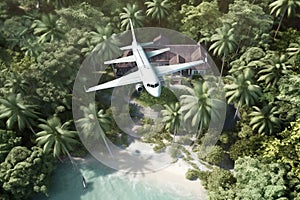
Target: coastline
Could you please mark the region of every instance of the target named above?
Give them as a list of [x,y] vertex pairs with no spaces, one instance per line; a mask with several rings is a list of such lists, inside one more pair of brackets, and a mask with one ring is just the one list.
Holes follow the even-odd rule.
[[[139,173],[135,174],[126,174],[135,180],[153,184],[157,187],[161,187],[163,188],[170,189],[173,191],[180,193],[184,193],[195,197],[200,200],[204,200],[207,199],[207,193],[205,189],[202,185],[200,180],[198,179],[194,181],[189,181],[191,180],[186,179],[185,174],[188,170],[193,168],[183,160],[179,158],[176,162],[172,163],[165,167],[161,169],[151,172],[140,174]],[[153,151],[151,144],[145,143],[138,140],[135,140],[125,149],[129,151],[134,151],[137,149],[142,152],[145,152],[149,154],[158,154]],[[169,154],[166,152],[161,152],[160,155],[167,160],[170,158]],[[202,169],[207,167],[201,167]],[[124,173],[120,171],[120,173]]]
[[[187,196],[187,199],[199,200],[203,200],[207,199],[207,193],[205,189],[202,185],[199,179],[192,181],[185,178],[185,174],[188,170],[193,168],[183,160],[180,157],[176,162],[165,165],[165,167],[153,171],[149,171],[146,173],[126,173],[126,171],[116,171],[114,174],[121,177],[124,176],[128,177],[130,181],[134,182],[138,184],[141,183],[146,185],[150,187],[152,186],[166,192],[166,193],[170,193]],[[138,140],[133,140],[130,144],[125,150],[132,153],[133,156],[140,156],[143,153],[152,155],[159,154],[163,160],[169,160],[170,158],[169,154],[166,152],[155,153],[151,144],[145,143]],[[87,163],[95,159],[91,159],[87,157],[77,157],[73,159],[83,163]],[[140,155],[136,155],[135,150],[140,151]],[[152,160],[149,164],[157,162],[158,161]],[[140,163],[136,163],[137,167]]]
[[172,190],[172,191],[180,193],[183,193],[187,195],[195,197],[200,200],[202,200],[207,199],[207,195],[206,191],[202,185],[200,180],[191,181],[185,178],[185,174],[190,167],[185,163],[181,160],[180,160],[175,163],[163,169],[156,172],[144,174],[145,175],[138,175],[134,177],[143,182],[147,182],[148,183],[153,184],[157,187],[160,187]]

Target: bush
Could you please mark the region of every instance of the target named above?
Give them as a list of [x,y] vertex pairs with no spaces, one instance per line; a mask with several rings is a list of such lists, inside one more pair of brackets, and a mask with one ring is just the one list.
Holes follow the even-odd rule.
[[163,150],[166,146],[163,142],[159,141],[155,147],[152,149],[156,152],[158,152],[163,151]]
[[214,146],[212,150],[205,156],[204,160],[211,164],[219,166],[225,155],[224,151],[223,150],[220,146]]
[[169,149],[168,151],[170,155],[173,159],[177,159],[181,154],[181,152],[180,145],[176,144],[172,144]]
[[199,171],[197,170],[192,169],[188,169],[188,172],[187,170],[185,177],[186,175],[186,179],[193,181],[198,179],[199,175]]
[[182,135],[178,141],[178,143],[182,144],[183,145],[191,145],[192,141],[191,139],[191,135],[184,135],[183,137]]

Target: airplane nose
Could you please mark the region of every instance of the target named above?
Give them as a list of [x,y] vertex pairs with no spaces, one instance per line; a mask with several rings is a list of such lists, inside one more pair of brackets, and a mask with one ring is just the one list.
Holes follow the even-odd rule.
[[155,97],[160,97],[161,92],[158,88],[157,90],[153,91],[152,95]]

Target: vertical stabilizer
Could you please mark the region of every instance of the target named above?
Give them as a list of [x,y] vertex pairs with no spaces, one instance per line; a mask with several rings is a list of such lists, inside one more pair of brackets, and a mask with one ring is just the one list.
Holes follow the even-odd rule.
[[133,25],[131,19],[129,19],[130,21],[131,30],[132,34],[132,40],[133,38],[132,42],[135,43],[133,42],[137,43],[134,31]]

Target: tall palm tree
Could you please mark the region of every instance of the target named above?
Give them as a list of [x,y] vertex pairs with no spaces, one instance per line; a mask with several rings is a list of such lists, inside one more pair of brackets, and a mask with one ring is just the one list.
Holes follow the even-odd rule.
[[43,14],[40,20],[35,20],[33,24],[32,23],[32,27],[34,30],[34,34],[39,36],[38,42],[43,43],[47,42],[51,42],[55,40],[63,39],[65,36],[65,32],[62,24],[56,15],[50,14]]
[[[97,114],[96,112],[95,114],[95,104],[90,103],[89,106],[85,107],[86,106],[81,106],[80,108],[83,112],[83,116],[82,118],[77,120],[76,122],[81,128],[83,135],[83,137],[87,138],[89,137],[93,139],[94,140],[98,140],[101,138],[106,146],[111,155],[112,155],[110,148],[106,140],[105,131],[108,131],[111,127],[112,125],[110,116],[103,111],[105,110],[100,109]],[[96,128],[98,123],[100,127],[100,130]]]
[[97,26],[95,31],[88,32],[90,33],[89,34],[91,38],[90,42],[93,44],[98,44],[105,41],[106,40],[110,38],[113,34],[113,29],[111,25],[109,24],[103,27],[101,26]]
[[10,94],[6,99],[2,98],[0,100],[0,119],[7,118],[6,124],[8,129],[13,129],[13,128],[16,122],[18,125],[19,130],[23,130],[26,127],[30,128],[33,133],[34,133],[34,131],[32,127],[32,124],[34,124],[34,119],[38,118],[37,114],[39,114],[35,111],[36,107],[37,106],[25,104],[23,100],[22,99],[21,94]]
[[260,96],[261,96],[261,88],[257,85],[253,84],[253,82],[249,76],[252,73],[246,74],[242,71],[239,75],[235,76],[227,76],[227,78],[231,83],[232,84],[225,85],[226,96],[228,99],[228,103],[232,102],[237,103],[237,112],[239,108],[239,107],[245,104],[248,106],[251,106],[255,104]]
[[262,69],[259,70],[258,74],[260,74],[258,81],[264,81],[268,87],[271,86],[275,86],[276,84],[279,80],[282,75],[288,71],[286,70],[292,67],[291,65],[287,63],[287,58],[285,55],[281,55],[281,56],[275,53],[270,53],[272,54],[267,55],[264,61],[263,60],[264,66],[263,64]]
[[42,124],[39,124],[38,127],[43,130],[41,131],[36,134],[37,138],[36,139],[37,143],[39,146],[43,146],[43,150],[48,153],[53,150],[53,156],[59,158],[61,154],[67,154],[67,155],[72,162],[72,158],[69,152],[69,151],[73,149],[72,145],[74,144],[78,144],[79,143],[77,139],[76,140],[77,135],[76,131],[70,131],[69,129],[70,121],[66,122],[62,124],[59,118],[55,116],[51,118],[46,120],[41,119]]
[[107,60],[112,59],[115,55],[119,55],[120,54],[120,50],[118,46],[119,42],[116,38],[115,36],[117,36],[113,33],[113,29],[111,25],[109,24],[104,27],[99,27],[101,26],[96,27],[96,31],[89,32],[90,39],[90,43],[93,45],[96,45],[94,52],[96,52],[100,55],[103,60]]
[[174,133],[174,137],[173,141],[175,142],[175,138],[177,131],[178,133],[179,128],[182,118],[182,114],[180,108],[180,103],[178,102],[174,103],[169,104],[171,105],[164,105],[165,109],[161,111],[163,116],[163,122],[165,122],[165,128],[170,132]]
[[275,111],[278,109],[269,104],[265,106],[261,109],[255,106],[253,106],[253,110],[250,114],[251,118],[250,125],[254,131],[255,130],[258,129],[258,133],[261,134],[265,133],[270,134],[274,133],[275,129],[279,127],[281,122],[281,121],[278,117],[274,116],[279,112]]
[[213,35],[212,36],[210,41],[214,43],[210,46],[209,50],[213,50],[213,54],[218,56],[222,57],[222,64],[220,77],[219,82],[219,84],[223,73],[223,70],[225,62],[225,58],[229,53],[233,52],[236,46],[236,41],[234,33],[234,29],[230,24],[226,23],[220,28],[216,29],[217,33]]
[[286,14],[287,12],[287,17],[293,16],[292,15],[295,11],[298,6],[300,6],[300,0],[277,0],[269,4],[269,8],[271,9],[271,14],[275,13],[276,18],[277,17],[280,17],[280,20],[274,36],[274,40],[275,39],[282,23],[282,21],[284,17]]
[[145,5],[147,5],[147,10],[146,12],[147,16],[151,16],[153,19],[157,19],[159,22],[160,25],[162,19],[166,17],[167,17],[168,13],[168,9],[169,10],[171,6],[170,7],[170,2],[167,0],[151,0],[153,1],[149,1],[145,2]]
[[132,21],[133,25],[135,28],[142,27],[143,25],[144,15],[142,14],[142,10],[139,9],[137,5],[138,4],[127,4],[123,9],[124,12],[120,13],[121,24],[121,28],[127,30],[131,29],[130,28],[130,18]]
[[212,105],[218,105],[222,106],[223,104],[220,100],[212,98],[213,88],[209,87],[209,83],[206,81],[198,81],[193,83],[193,89],[188,89],[189,94],[185,95],[181,95],[180,100],[181,106],[181,110],[183,113],[183,120],[187,122],[190,118],[191,120],[191,124],[192,126],[197,128],[197,134],[196,138],[198,138],[202,132],[203,128],[207,128],[211,119],[211,117],[214,113],[214,116],[219,116],[219,114],[217,110],[216,109],[212,109]]

